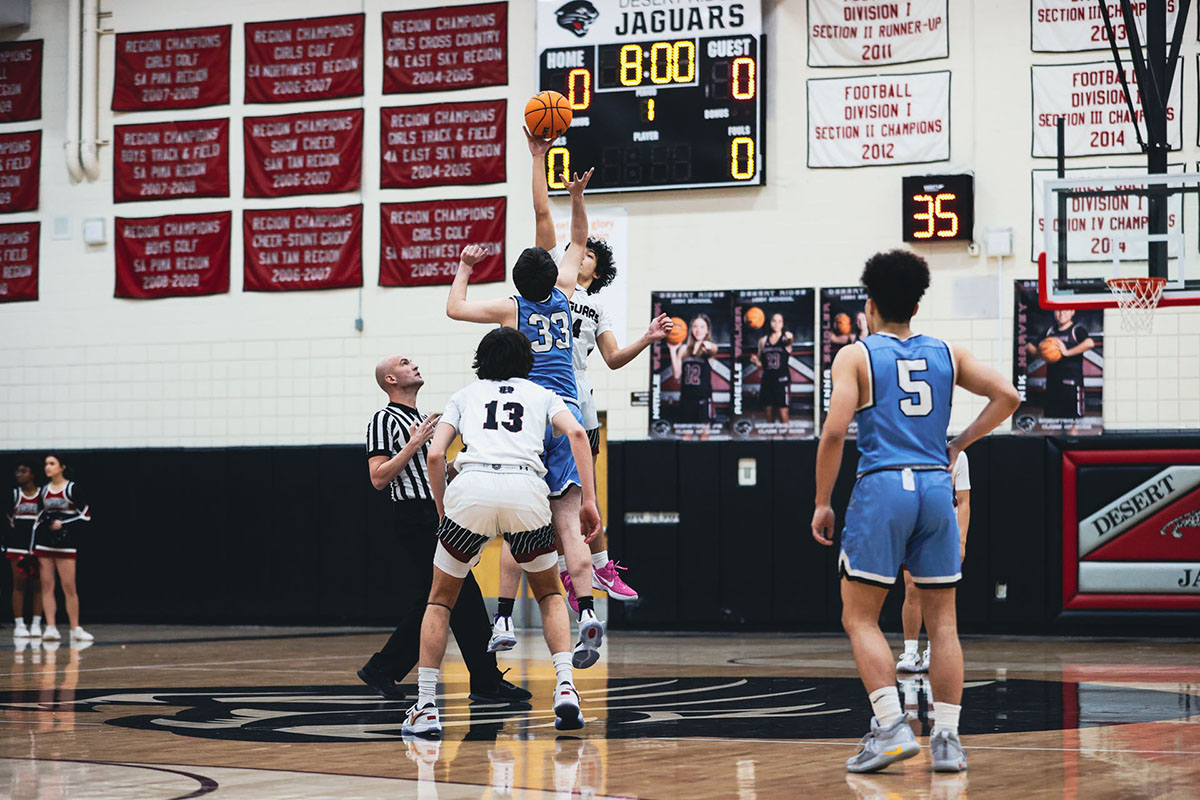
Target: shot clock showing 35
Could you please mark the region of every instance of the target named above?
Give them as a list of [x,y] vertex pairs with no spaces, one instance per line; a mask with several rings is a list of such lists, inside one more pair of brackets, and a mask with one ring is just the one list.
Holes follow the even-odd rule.
[[572,125],[546,156],[551,192],[563,192],[562,173],[596,168],[588,192],[640,191],[699,187],[758,186],[765,184],[765,38],[762,34],[760,0],[710,0],[701,4],[658,5],[617,0],[539,0],[537,22],[539,89],[559,92],[567,99],[573,113]]

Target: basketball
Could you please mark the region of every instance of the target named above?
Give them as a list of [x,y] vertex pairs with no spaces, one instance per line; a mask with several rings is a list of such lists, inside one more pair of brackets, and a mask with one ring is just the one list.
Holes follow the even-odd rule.
[[573,115],[567,99],[560,93],[553,91],[543,91],[531,98],[527,103],[525,109],[525,123],[529,131],[535,136],[549,140],[556,139],[564,134],[570,126]]
[[834,322],[834,329],[837,334],[845,335],[851,333],[851,321],[849,315],[842,313],[836,315]]
[[1039,344],[1038,349],[1041,356],[1047,363],[1054,363],[1060,360],[1063,356],[1063,346],[1059,339],[1052,337],[1048,337]]
[[765,314],[761,308],[756,306],[750,308],[746,313],[745,318],[748,325],[754,329],[758,329],[762,327],[765,321]]
[[688,327],[686,323],[682,318],[672,316],[671,321],[673,325],[668,335],[667,340],[669,344],[679,344],[686,340],[688,333]]

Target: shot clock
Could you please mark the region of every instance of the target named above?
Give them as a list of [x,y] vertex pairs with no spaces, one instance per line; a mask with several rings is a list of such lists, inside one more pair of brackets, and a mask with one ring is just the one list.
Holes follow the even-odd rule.
[[696,187],[759,186],[765,184],[765,40],[762,34],[760,0],[711,0],[701,4],[657,5],[616,0],[538,0],[537,31],[539,89],[558,91],[568,99],[575,119],[548,154],[546,167],[552,193],[565,190],[561,174],[595,168],[588,192],[642,191]]
[[911,176],[902,178],[902,226],[903,242],[973,241],[974,217],[974,180],[972,174]]

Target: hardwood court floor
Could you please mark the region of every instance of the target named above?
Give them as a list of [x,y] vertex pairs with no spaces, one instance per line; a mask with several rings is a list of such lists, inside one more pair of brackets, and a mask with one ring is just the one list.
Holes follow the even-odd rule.
[[[46,800],[61,798],[416,798],[420,800],[584,798],[907,798],[1194,798],[1200,795],[1200,646],[1195,642],[973,639],[964,642],[969,672],[961,727],[971,766],[964,775],[934,776],[926,753],[876,776],[847,776],[842,764],[867,726],[869,708],[843,637],[610,635],[597,667],[577,674],[588,726],[576,736],[558,736],[549,707],[553,678],[539,634],[528,632],[501,665],[536,694],[531,711],[468,704],[462,660],[451,653],[444,690],[442,743],[404,742],[399,730],[407,704],[382,701],[357,681],[353,672],[384,639],[385,633],[299,629],[96,626],[94,647],[14,646],[7,629],[0,643],[0,797]],[[921,678],[901,684],[919,735],[926,741],[928,698]]]

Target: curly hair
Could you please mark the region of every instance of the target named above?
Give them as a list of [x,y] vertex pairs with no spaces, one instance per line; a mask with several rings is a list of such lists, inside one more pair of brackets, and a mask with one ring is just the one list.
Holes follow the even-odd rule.
[[862,285],[867,289],[868,297],[874,301],[881,317],[886,321],[894,323],[908,323],[919,301],[930,284],[930,272],[926,261],[915,253],[903,249],[874,254],[866,263],[861,276]]
[[612,248],[605,239],[588,238],[587,247],[593,251],[596,261],[596,265],[592,282],[587,289],[587,295],[595,294],[613,282],[617,275]]

